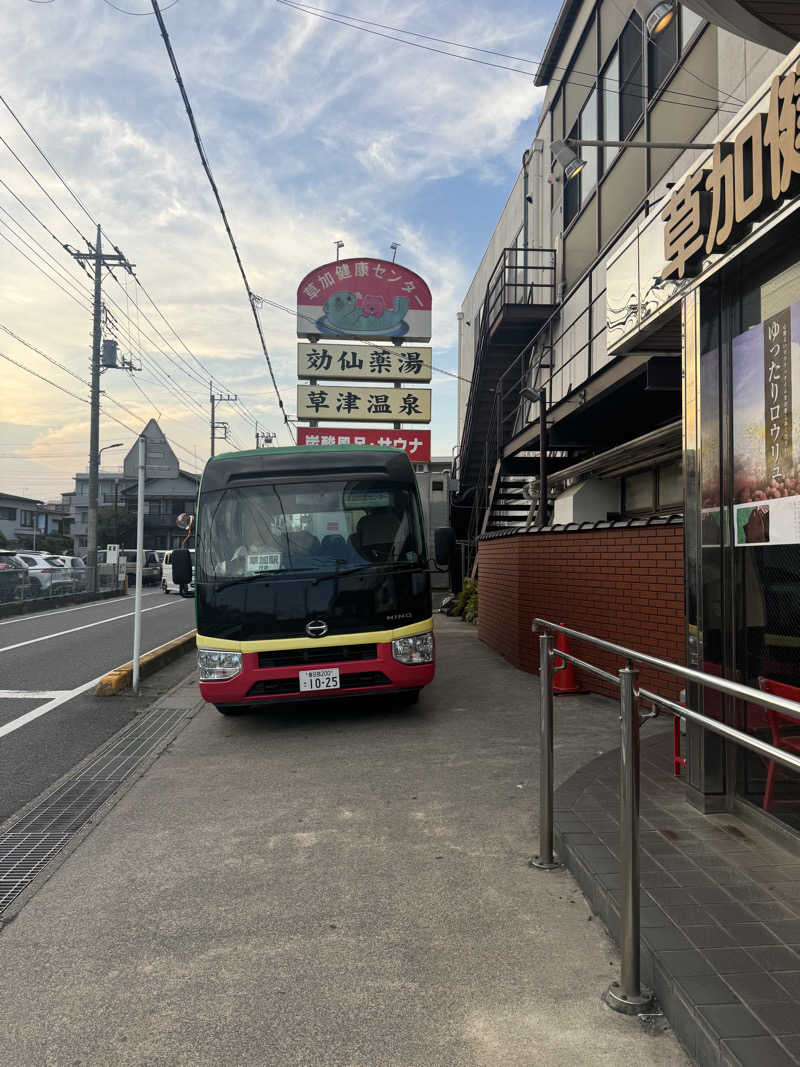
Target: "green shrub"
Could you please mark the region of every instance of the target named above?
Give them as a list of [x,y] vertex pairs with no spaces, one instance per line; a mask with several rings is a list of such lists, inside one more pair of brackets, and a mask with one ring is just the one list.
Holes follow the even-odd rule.
[[478,589],[476,584],[466,603],[464,611],[464,620],[471,624],[476,624],[478,617]]
[[461,591],[457,597],[454,614],[459,615],[463,615],[467,604],[470,598],[473,594],[477,595],[477,582],[472,579],[464,579]]

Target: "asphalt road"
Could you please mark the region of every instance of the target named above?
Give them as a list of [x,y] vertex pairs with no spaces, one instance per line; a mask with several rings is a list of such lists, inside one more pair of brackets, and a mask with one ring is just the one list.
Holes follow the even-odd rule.
[[[58,779],[137,714],[138,702],[135,698],[93,697],[94,682],[108,671],[132,659],[134,595],[127,596],[0,621],[0,823]],[[194,628],[194,601],[149,590],[143,591],[142,652],[146,652]]]

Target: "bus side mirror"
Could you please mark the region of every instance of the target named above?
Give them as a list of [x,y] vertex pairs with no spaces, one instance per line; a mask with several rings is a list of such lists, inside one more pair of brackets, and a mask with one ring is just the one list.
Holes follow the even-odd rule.
[[172,573],[173,581],[180,586],[190,584],[192,579],[192,563],[189,550],[185,549],[175,549],[172,553]]
[[455,535],[454,530],[450,527],[444,527],[435,529],[434,538],[435,559],[437,566],[448,566],[455,547]]

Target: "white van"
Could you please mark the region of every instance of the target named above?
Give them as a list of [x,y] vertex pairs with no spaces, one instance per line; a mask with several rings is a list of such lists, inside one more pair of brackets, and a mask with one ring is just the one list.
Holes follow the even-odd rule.
[[[173,592],[180,593],[180,587],[173,581],[172,572],[172,551],[167,551],[164,556],[161,566],[162,572],[161,583],[162,591],[166,594]],[[192,580],[188,590],[193,593],[195,589],[195,549],[189,550],[192,561]]]

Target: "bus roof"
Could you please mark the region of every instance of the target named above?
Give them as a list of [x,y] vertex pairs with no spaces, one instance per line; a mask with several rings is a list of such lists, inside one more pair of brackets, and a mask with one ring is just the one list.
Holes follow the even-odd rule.
[[226,459],[271,455],[286,455],[355,452],[373,452],[384,453],[401,451],[390,446],[364,445],[341,445],[319,447],[303,445],[278,447],[270,447],[232,452],[221,453],[209,458],[208,463]]
[[342,445],[329,447],[305,446],[261,449],[221,454],[209,459],[202,477],[201,491],[212,491],[248,480],[334,477],[361,478],[384,475],[398,482],[415,483],[416,479],[410,459],[405,452],[391,447]]

